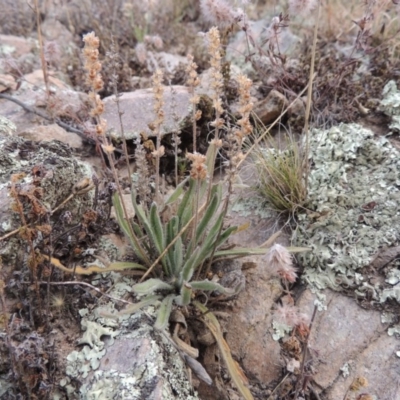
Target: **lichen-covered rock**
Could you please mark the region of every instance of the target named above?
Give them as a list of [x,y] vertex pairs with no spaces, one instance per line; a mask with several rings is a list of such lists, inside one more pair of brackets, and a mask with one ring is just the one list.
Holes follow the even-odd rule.
[[398,205],[400,198],[400,154],[385,137],[375,138],[371,131],[356,124],[342,124],[327,130],[314,130],[310,136],[310,156],[312,167],[309,176],[309,202],[307,206],[309,212],[298,215],[298,229],[294,230],[293,239],[297,245],[311,247],[312,251],[301,255],[302,262],[305,267],[303,278],[314,287],[321,289],[328,287],[338,290],[344,287],[358,288],[357,294],[362,297],[370,294],[375,301],[381,302],[390,296],[400,301],[400,296],[396,287],[398,280],[393,280],[394,286],[387,281],[385,299],[381,283],[368,281],[369,277],[362,268],[368,266],[380,247],[396,245],[400,237],[400,213]]
[[[21,223],[18,214],[12,211],[10,207],[13,200],[10,196],[10,181],[13,174],[25,173],[18,183],[19,187],[28,190],[35,185],[41,189],[40,203],[49,213],[70,196],[75,185],[85,177],[90,178],[92,174],[91,167],[75,158],[72,154],[71,148],[62,142],[56,141],[38,143],[11,136],[0,136],[0,237],[20,227]],[[62,211],[71,210],[71,223],[79,221],[80,216],[78,210],[90,205],[93,197],[89,193],[81,196],[76,196],[62,207]],[[0,255],[4,258],[16,256],[15,249],[16,241],[13,237],[10,241],[0,241]]]
[[400,91],[397,87],[395,81],[389,81],[385,86],[382,92],[383,98],[380,103],[379,109],[392,119],[390,126],[389,124],[390,129],[400,132]]
[[[177,352],[167,339],[153,328],[153,320],[151,307],[147,313],[138,313],[121,317],[119,323],[114,319],[102,317],[106,313],[115,313],[114,305],[110,303],[94,310],[89,313],[86,309],[80,311],[83,316],[82,326],[85,330],[83,337],[78,343],[84,346],[79,350],[71,352],[67,358],[66,378],[59,383],[71,397],[87,400],[106,400],[110,399],[121,400],[140,400],[144,399],[155,400],[194,400],[198,399],[189,382],[185,365]],[[130,290],[132,283],[128,278],[124,278],[117,274],[112,274],[108,277],[114,280],[112,295],[120,297]]]

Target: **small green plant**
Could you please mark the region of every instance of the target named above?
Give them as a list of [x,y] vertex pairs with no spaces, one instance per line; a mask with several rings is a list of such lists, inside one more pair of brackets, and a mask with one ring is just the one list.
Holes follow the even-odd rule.
[[[148,209],[137,201],[137,193],[132,190],[132,201],[138,221],[126,221],[118,192],[114,196],[114,202],[118,223],[129,239],[142,263],[132,267],[140,268],[146,265],[147,275],[154,269],[156,277],[148,279],[133,286],[133,291],[138,295],[146,296],[141,302],[142,306],[153,304],[161,300],[155,327],[159,329],[165,329],[174,303],[179,306],[187,306],[191,301],[196,290],[207,291],[217,291],[223,294],[232,295],[237,294],[241,288],[224,288],[220,284],[204,279],[199,280],[212,260],[266,253],[266,248],[250,249],[241,248],[223,249],[226,242],[239,228],[235,226],[224,229],[223,224],[225,215],[221,210],[223,197],[222,192],[222,182],[216,183],[209,187],[206,177],[207,168],[213,168],[217,147],[214,140],[210,145],[206,157],[196,154],[190,155],[193,165],[190,177],[181,182],[161,206],[154,201]],[[143,257],[128,225],[131,225],[148,257]],[[177,213],[169,213],[167,208],[173,208]],[[162,295],[155,294],[162,291]]]
[[307,193],[306,188],[304,160],[305,155],[300,146],[295,140],[289,137],[287,147],[281,151],[277,145],[267,140],[264,141],[262,145],[256,147],[253,152],[253,156],[258,175],[258,189],[261,194],[265,196],[268,202],[276,211],[283,212],[293,212],[304,204]]

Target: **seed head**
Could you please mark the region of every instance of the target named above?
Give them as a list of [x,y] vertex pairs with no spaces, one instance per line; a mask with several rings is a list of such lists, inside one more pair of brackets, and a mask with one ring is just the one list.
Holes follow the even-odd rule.
[[283,246],[278,244],[274,244],[271,248],[266,256],[266,261],[268,268],[270,268],[274,274],[279,276],[283,279],[287,281],[292,283],[296,281],[297,277],[296,268],[293,266],[292,257],[288,250]]

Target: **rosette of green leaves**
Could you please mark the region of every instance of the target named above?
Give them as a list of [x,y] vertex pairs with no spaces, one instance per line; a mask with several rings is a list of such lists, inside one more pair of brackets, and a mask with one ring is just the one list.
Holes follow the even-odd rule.
[[[132,189],[132,201],[137,220],[129,220],[125,218],[121,201],[117,193],[114,196],[113,201],[119,225],[127,236],[137,256],[143,265],[132,263],[132,268],[151,268],[146,261],[153,262],[159,260],[158,277],[149,279],[133,286],[133,291],[144,298],[138,303],[144,306],[161,301],[155,326],[161,330],[166,327],[174,303],[181,306],[189,305],[195,291],[217,291],[222,294],[234,295],[240,291],[242,287],[226,288],[217,283],[206,279],[200,280],[193,279],[203,264],[222,258],[241,257],[253,254],[265,254],[267,248],[237,248],[229,249],[223,248],[230,236],[239,229],[235,226],[223,228],[225,213],[221,212],[223,199],[221,182],[211,185],[206,181],[195,180],[189,177],[176,187],[174,191],[161,207],[155,202],[147,209],[137,201],[136,191]],[[213,168],[215,160],[216,148],[210,144],[206,159],[207,168]],[[176,210],[171,217],[167,218],[165,210],[169,207]]]

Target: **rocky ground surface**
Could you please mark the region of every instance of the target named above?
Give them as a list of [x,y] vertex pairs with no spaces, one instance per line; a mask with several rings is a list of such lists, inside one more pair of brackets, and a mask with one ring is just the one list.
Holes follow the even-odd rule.
[[[46,93],[36,39],[6,34],[0,35],[0,54],[4,58],[0,75],[0,169],[0,252],[2,260],[0,275],[7,287],[2,302],[4,316],[0,321],[0,399],[13,399],[13,385],[9,379],[10,363],[4,359],[9,350],[16,361],[14,373],[21,379],[17,390],[35,391],[33,398],[76,399],[241,399],[228,376],[215,343],[202,344],[200,361],[214,381],[210,387],[188,373],[182,358],[168,338],[152,328],[153,310],[116,320],[103,317],[113,300],[99,296],[92,287],[83,288],[71,283],[60,287],[61,308],[56,307],[57,294],[43,309],[51,310],[46,321],[34,322],[37,310],[30,310],[28,303],[37,292],[36,284],[25,285],[30,274],[26,255],[31,249],[26,236],[15,235],[21,221],[10,208],[13,190],[29,200],[29,211],[39,217],[44,235],[49,226],[66,240],[59,240],[53,255],[65,263],[96,262],[100,265],[130,257],[131,252],[112,217],[108,186],[89,188],[86,181],[105,174],[92,137],[82,132],[89,120],[88,95],[70,80],[71,55],[78,51],[69,24],[82,17],[65,7],[58,13],[52,8],[42,27],[45,40],[57,42],[61,57],[58,65],[50,69],[50,94]],[[389,208],[393,213],[390,240],[373,242],[354,271],[347,265],[332,272],[327,266],[336,256],[334,244],[323,240],[328,234],[322,230],[315,254],[321,254],[323,265],[317,263],[309,270],[310,259],[302,258],[299,267],[307,279],[293,287],[296,304],[310,318],[316,310],[308,343],[302,343],[294,333],[281,332],[274,322],[274,310],[286,294],[278,279],[272,275],[264,258],[255,256],[216,267],[222,277],[245,280],[246,287],[236,298],[216,306],[227,342],[234,358],[245,372],[254,398],[285,399],[295,391],[299,374],[306,375],[307,399],[337,400],[346,398],[392,400],[400,399],[399,284],[397,245],[400,237],[396,207],[391,204],[376,209],[376,219]],[[312,246],[312,242],[302,241],[289,229],[285,219],[270,210],[256,193],[239,193],[228,222],[239,225],[250,222],[251,228],[236,235],[231,244],[258,246],[279,230],[284,231],[276,241],[286,246],[297,240],[300,245]],[[190,125],[189,92],[180,78],[187,62],[171,45],[170,52],[152,50],[153,62],[164,66],[174,81],[165,92],[166,134]],[[140,133],[151,134],[153,99],[149,74],[130,76],[130,89],[119,98],[125,134],[131,146]],[[368,116],[357,121],[372,129],[369,140],[378,142],[382,136],[389,135],[390,155],[396,157],[400,97],[395,97],[397,88],[387,89],[394,96],[385,95],[383,84],[375,104],[376,117]],[[270,124],[289,103],[288,96],[271,89],[265,97],[259,85],[254,91],[255,112],[264,124]],[[99,274],[84,281],[115,298],[127,299],[135,276]],[[321,214],[298,221],[306,231],[312,223],[319,224],[334,238],[347,229],[334,221],[325,224],[322,200],[313,210]],[[121,140],[121,128],[114,96],[108,93],[104,100],[111,138],[118,144]],[[208,69],[203,69],[200,88],[205,116],[210,103]],[[71,282],[73,275],[45,269],[41,272],[42,280]],[[304,103],[302,99],[292,105],[288,118],[294,121],[304,118]],[[374,258],[384,246],[395,249],[388,257],[371,267]],[[232,42],[227,57],[233,57],[244,44],[239,34]],[[398,188],[400,169],[396,164],[388,185]],[[383,162],[365,164],[362,174],[372,175]],[[340,184],[349,177],[358,164],[354,163],[340,174]],[[202,136],[209,119],[199,131],[199,146],[206,146],[207,138]],[[357,240],[346,248],[347,255],[357,251]],[[299,39],[291,33],[285,42],[289,47]],[[362,210],[363,220],[372,216],[373,208]],[[335,151],[348,152],[339,140]],[[362,378],[369,384],[359,384],[358,390],[350,390]],[[362,203],[371,204],[376,199],[372,195]],[[125,166],[120,166],[120,177],[126,176]],[[25,174],[14,181],[10,176],[21,173]],[[361,144],[354,152],[358,154],[364,148]],[[380,198],[385,200],[387,193],[382,191]],[[169,166],[167,161],[164,166],[167,174]],[[232,71],[240,68],[238,61]]]

